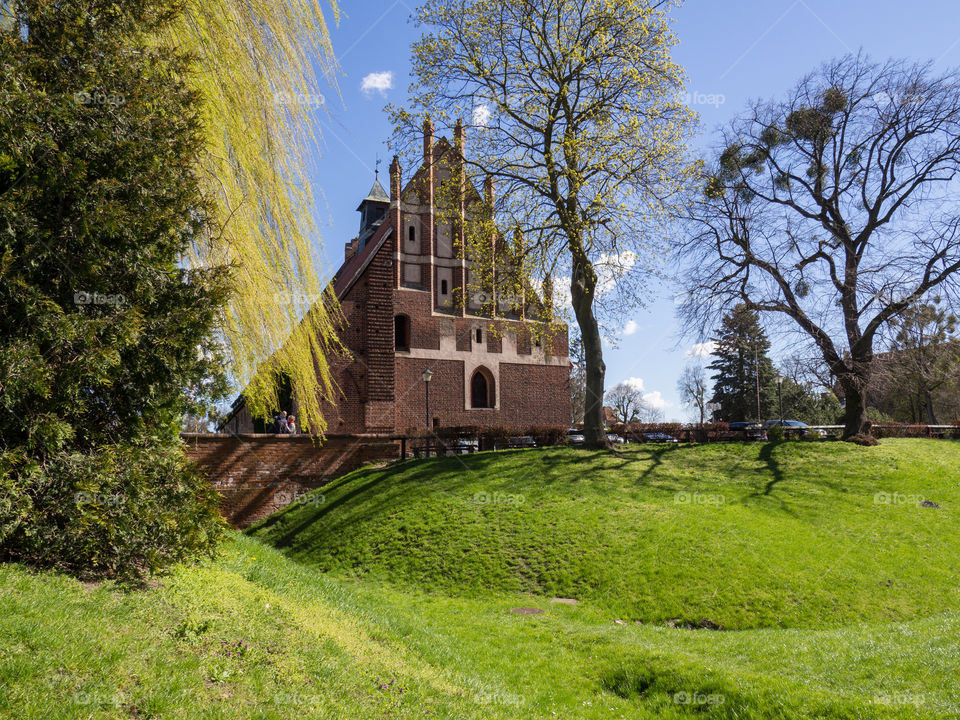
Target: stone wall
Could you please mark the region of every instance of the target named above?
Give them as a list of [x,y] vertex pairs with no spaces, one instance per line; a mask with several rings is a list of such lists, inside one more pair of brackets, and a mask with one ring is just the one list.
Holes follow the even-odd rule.
[[400,453],[399,443],[383,437],[346,435],[329,435],[319,447],[309,435],[238,434],[183,434],[187,457],[198,465],[223,497],[222,510],[224,517],[235,527],[244,528],[293,502],[306,492],[321,487],[332,480],[366,464],[397,459]]

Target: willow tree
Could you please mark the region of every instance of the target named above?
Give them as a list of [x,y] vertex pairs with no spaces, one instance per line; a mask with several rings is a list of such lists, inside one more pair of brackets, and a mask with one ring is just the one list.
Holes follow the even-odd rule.
[[[441,125],[453,126],[460,117],[467,123],[467,148],[460,159],[476,187],[489,180],[487,197],[497,226],[519,239],[511,244],[507,266],[519,268],[521,295],[528,276],[544,280],[543,303],[553,305],[550,279],[569,275],[571,305],[581,333],[586,365],[585,439],[590,446],[606,445],[602,408],[605,369],[601,344],[598,296],[616,284],[619,298],[632,297],[643,286],[643,261],[658,238],[657,221],[689,172],[684,160],[684,140],[696,116],[680,102],[684,73],[671,59],[670,3],[630,0],[426,0],[415,15],[424,32],[414,46],[410,108],[391,108],[400,141],[414,136],[428,116]],[[489,244],[481,232],[479,245],[470,248],[470,234],[463,237],[468,255],[480,256]],[[482,271],[473,274],[480,293],[490,284]],[[493,274],[505,264],[493,262]]]
[[713,324],[721,312],[740,303],[781,328],[797,331],[815,346],[839,384],[845,401],[845,438],[862,433],[867,420],[866,392],[873,372],[875,346],[888,340],[896,319],[933,292],[955,302],[960,290],[960,215],[955,202],[960,170],[960,72],[934,75],[929,65],[889,61],[878,65],[859,55],[831,62],[798,83],[784,100],[758,103],[723,132],[722,148],[690,205],[690,240],[680,250],[690,268],[685,316],[700,328]]
[[[233,295],[220,316],[220,327],[235,381],[243,388],[252,415],[264,415],[279,406],[277,378],[286,377],[297,400],[302,425],[322,432],[325,427],[319,399],[332,388],[327,357],[340,348],[333,328],[338,304],[318,273],[308,167],[317,146],[317,114],[326,108],[317,80],[324,76],[332,80],[335,64],[322,6],[314,0],[181,0],[183,10],[177,23],[167,28],[157,40],[194,57],[194,70],[186,79],[202,99],[205,148],[198,158],[198,172],[205,196],[213,202],[215,223],[222,231],[194,242],[184,261],[198,267],[231,265]],[[330,0],[331,11],[336,19],[337,3]]]

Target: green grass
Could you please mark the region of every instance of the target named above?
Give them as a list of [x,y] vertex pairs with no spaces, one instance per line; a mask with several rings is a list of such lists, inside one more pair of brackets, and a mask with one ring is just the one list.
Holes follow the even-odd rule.
[[[629,446],[617,456],[569,448],[495,453],[404,464],[351,474],[326,487],[311,503],[292,506],[251,529],[253,535],[283,550],[290,557],[340,577],[358,577],[455,596],[480,597],[490,592],[572,597],[587,601],[628,621],[710,623],[729,629],[773,627],[836,627],[853,621],[905,621],[960,607],[960,586],[955,580],[960,561],[960,483],[960,443],[895,439],[871,450],[840,443],[739,444],[680,447]],[[939,509],[924,508],[916,501],[925,497],[941,504]]]
[[[888,440],[880,448],[864,449],[835,444],[632,449],[617,458],[578,451],[544,450],[471,457],[466,469],[454,460],[435,460],[355,473],[325,490],[324,502],[296,508],[229,544],[220,559],[197,567],[180,567],[154,587],[136,592],[0,564],[0,718],[527,718],[773,720],[777,718],[946,719],[960,716],[960,609],[956,605],[958,444]],[[941,509],[873,502],[876,491],[924,496],[941,503]],[[722,620],[731,632],[672,628],[659,622],[669,618]],[[476,492],[523,494],[524,503],[474,503]],[[676,502],[677,492],[724,496],[723,504]],[[576,607],[549,603],[555,593],[581,598]],[[522,616],[509,612],[517,606],[538,607],[544,614]],[[780,596],[785,587],[794,590],[793,603]]]

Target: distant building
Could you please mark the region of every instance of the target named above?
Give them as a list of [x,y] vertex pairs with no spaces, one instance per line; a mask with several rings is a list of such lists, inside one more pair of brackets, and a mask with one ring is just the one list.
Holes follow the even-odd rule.
[[620,422],[617,412],[613,407],[607,406],[603,406],[604,422],[606,426],[617,424]]
[[[464,256],[459,235],[467,213],[462,210],[459,223],[440,222],[435,208],[435,188],[450,174],[448,161],[456,150],[444,137],[434,142],[432,125],[424,125],[424,162],[404,186],[397,157],[390,166],[390,194],[376,181],[358,208],[361,218],[359,235],[345,246],[345,260],[332,281],[346,322],[339,335],[352,357],[333,363],[333,374],[338,387],[336,403],[324,407],[329,433],[399,433],[424,428],[427,422],[423,372],[430,369],[430,426],[568,425],[570,412],[568,338],[565,324],[546,337],[533,331],[544,312],[539,298],[530,290],[519,310],[494,298],[492,303],[469,292],[470,263]],[[232,432],[251,432],[259,428],[249,417],[241,395],[224,427]],[[467,186],[465,206],[481,199],[475,188]],[[462,130],[458,128],[457,147],[462,147]],[[289,409],[296,411],[295,397]]]

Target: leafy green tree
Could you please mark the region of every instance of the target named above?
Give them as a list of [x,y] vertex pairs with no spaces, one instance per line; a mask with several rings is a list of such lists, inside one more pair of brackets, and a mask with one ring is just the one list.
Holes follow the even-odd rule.
[[[569,277],[570,299],[582,340],[586,379],[584,434],[588,446],[606,446],[603,415],[605,365],[602,352],[598,296],[630,298],[643,291],[654,239],[662,237],[664,211],[692,171],[684,149],[696,117],[680,100],[685,76],[670,54],[675,41],[668,12],[673,3],[650,0],[424,0],[415,19],[426,31],[413,47],[412,107],[391,109],[399,139],[408,148],[427,120],[453,128],[464,174],[478,188],[488,179],[497,192],[484,212],[521,239],[511,249],[510,265],[519,266],[514,290],[504,289],[505,275],[495,261],[472,264],[477,292],[492,286],[522,302],[527,278]],[[490,232],[462,237],[468,259],[489,257]],[[461,146],[459,118],[471,126],[468,151]],[[456,193],[464,185],[458,173],[449,173]]]
[[201,103],[184,81],[193,72],[190,58],[156,44],[157,34],[178,17],[178,6],[159,0],[133,2],[20,0],[4,4],[8,14],[0,34],[0,410],[0,556],[83,573],[137,576],[213,550],[223,531],[216,492],[184,462],[178,429],[185,414],[199,415],[224,392],[223,352],[212,339],[217,315],[230,295],[227,267],[185,268],[178,262],[190,245],[207,242],[217,231],[199,184],[196,161],[204,146]]
[[778,414],[775,378],[776,372],[768,355],[770,344],[757,314],[744,305],[739,305],[723,317],[718,333],[714,339],[713,361],[708,365],[708,369],[713,371],[713,395],[710,401],[720,407],[714,411],[714,420],[722,422],[733,422],[754,419],[758,421],[774,417]]
[[322,433],[326,427],[320,400],[334,398],[329,358],[342,349],[335,331],[340,312],[330,286],[325,289],[315,254],[316,237],[309,170],[319,144],[318,116],[327,111],[327,103],[318,85],[325,76],[335,88],[336,65],[323,8],[337,21],[339,13],[337,0],[174,0],[168,5],[182,8],[169,23],[157,28],[157,42],[172,50],[191,55],[196,60],[183,81],[203,99],[203,146],[196,159],[198,179],[219,232],[188,247],[182,262],[192,267],[228,264],[233,268],[230,302],[219,310],[216,327],[227,349],[231,375],[242,389],[253,417],[270,417],[286,388],[276,380],[284,378],[296,400],[301,427]]

